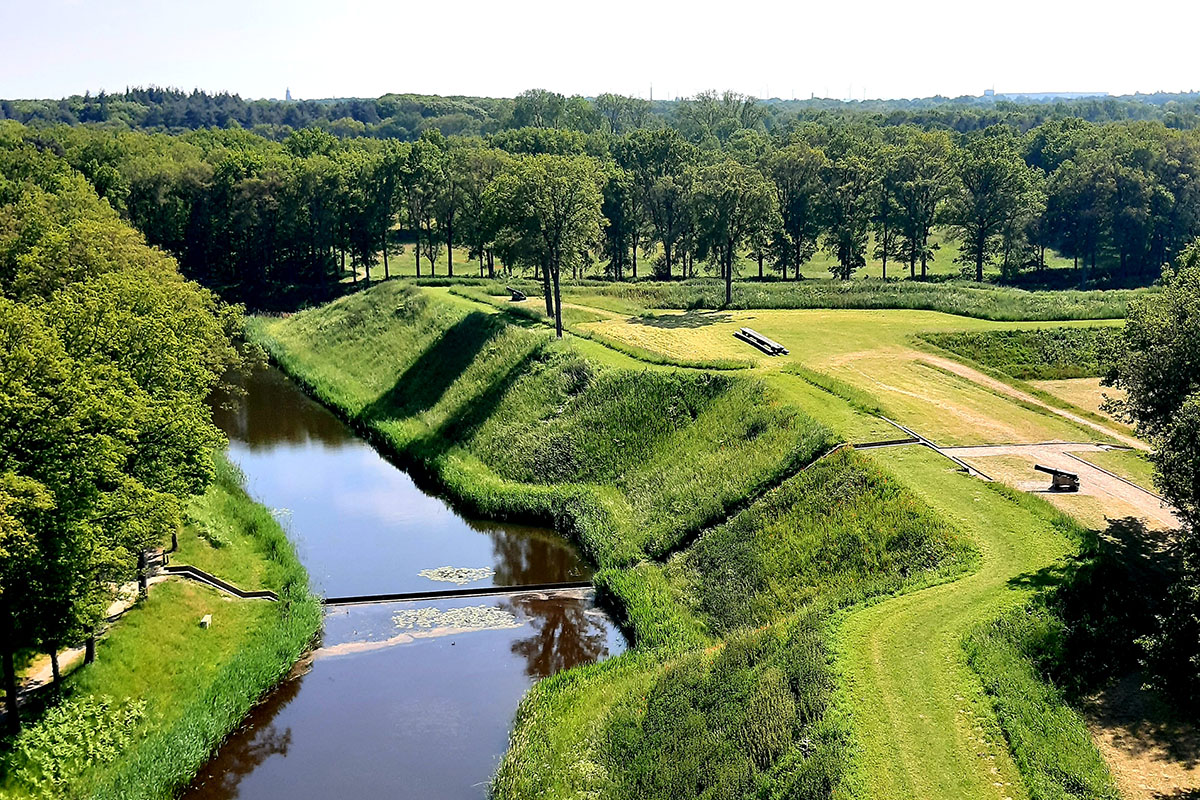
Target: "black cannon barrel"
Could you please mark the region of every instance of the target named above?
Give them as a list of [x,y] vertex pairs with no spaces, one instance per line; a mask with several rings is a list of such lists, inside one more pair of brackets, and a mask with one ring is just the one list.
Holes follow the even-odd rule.
[[1055,476],[1064,477],[1076,480],[1079,478],[1078,474],[1059,469],[1038,464],[1034,464],[1034,470]]

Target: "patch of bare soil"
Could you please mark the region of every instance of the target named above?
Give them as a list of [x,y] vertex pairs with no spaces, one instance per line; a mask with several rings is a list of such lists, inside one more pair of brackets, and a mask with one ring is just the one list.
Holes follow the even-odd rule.
[[1169,709],[1150,691],[1142,688],[1140,675],[1132,674],[1085,702],[1083,712],[1098,748],[1109,765],[1125,800],[1180,800],[1200,798],[1200,732],[1195,725],[1173,719]]

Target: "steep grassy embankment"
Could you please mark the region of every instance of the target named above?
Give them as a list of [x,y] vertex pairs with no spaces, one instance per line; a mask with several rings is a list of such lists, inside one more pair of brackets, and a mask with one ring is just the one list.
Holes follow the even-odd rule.
[[852,451],[840,451],[799,472],[833,444],[830,432],[792,405],[776,387],[739,374],[656,368],[609,351],[594,360],[585,344],[555,343],[543,328],[454,295],[391,283],[285,319],[258,319],[252,330],[280,364],[382,445],[436,476],[457,499],[483,513],[554,521],[600,568],[595,580],[626,620],[636,646],[622,657],[543,680],[524,701],[493,792],[500,797],[736,796],[766,790],[829,797],[848,764],[847,731],[826,715],[832,685],[828,611],[856,601],[934,581],[971,563],[971,547],[908,491]]
[[981,367],[998,371],[1017,379],[1028,380],[1052,380],[1102,376],[1102,355],[1105,349],[1114,346],[1120,331],[1114,327],[1056,327],[1025,330],[1006,330],[921,333],[921,339]]
[[[3,798],[102,798],[106,800],[155,800],[176,797],[224,737],[238,725],[256,701],[289,671],[320,626],[320,607],[308,590],[308,578],[283,530],[266,509],[253,502],[242,489],[240,473],[220,456],[216,481],[189,509],[189,524],[181,533],[176,563],[194,563],[215,574],[251,588],[271,588],[279,594],[282,602],[236,601],[200,585],[174,580],[153,586],[147,599],[125,614],[98,643],[96,661],[67,676],[63,701],[29,726],[0,763],[3,768]],[[204,614],[213,614],[213,627],[202,630],[197,623]]]

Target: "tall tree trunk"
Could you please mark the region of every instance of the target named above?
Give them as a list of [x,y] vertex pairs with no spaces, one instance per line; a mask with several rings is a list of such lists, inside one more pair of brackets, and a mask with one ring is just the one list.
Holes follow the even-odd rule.
[[727,249],[723,259],[724,263],[725,281],[725,306],[731,305],[732,289],[732,247]]
[[452,225],[447,225],[446,243],[447,251],[447,274],[451,279],[453,276],[453,254],[452,243],[453,239],[452,234]]
[[480,279],[484,277],[484,257],[483,248],[481,247],[478,252],[478,261]]
[[885,221],[883,229],[882,267],[882,280],[886,281],[887,275],[887,264],[889,244],[887,223]]
[[672,274],[672,248],[670,244],[664,241],[664,251],[666,275],[667,281],[671,280]]
[[85,649],[84,664],[90,664],[94,662],[96,657],[96,639],[94,631],[90,632],[85,642]]
[[561,314],[561,301],[559,283],[559,278],[561,270],[561,264],[553,268],[554,319],[555,323],[556,338],[562,339],[563,332]]
[[763,274],[763,255],[761,250],[757,253],[758,269],[758,276],[760,280],[764,277]]
[[61,680],[61,675],[58,654],[58,650],[57,646],[51,646],[49,656],[50,656],[52,671],[52,685],[56,688],[60,686]]
[[416,275],[417,279],[421,277],[421,233],[419,227],[416,232],[416,236],[414,248],[415,253]]
[[495,278],[494,261],[494,254],[492,250],[488,250],[487,255],[487,262],[488,274],[489,278]]
[[916,275],[916,259],[915,255],[910,255],[910,259],[909,263],[910,269],[910,279],[915,279]]
[[546,264],[542,264],[541,272],[542,277],[547,317],[554,317],[554,307],[549,266]]
[[385,273],[385,281],[390,279],[390,273],[388,257],[388,250],[386,237],[385,233],[383,245],[383,262]]
[[636,232],[633,237],[632,250],[632,260],[631,264],[632,270],[632,277],[635,281],[637,278],[637,267],[638,245],[638,237]]
[[365,281],[369,288],[371,278],[370,275],[370,262],[364,259]]

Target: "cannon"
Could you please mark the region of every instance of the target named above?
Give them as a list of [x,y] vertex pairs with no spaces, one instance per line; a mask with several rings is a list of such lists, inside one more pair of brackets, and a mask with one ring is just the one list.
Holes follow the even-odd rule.
[[1052,481],[1049,491],[1060,492],[1075,492],[1079,491],[1080,483],[1078,474],[1038,464],[1035,464],[1034,469],[1047,474],[1051,476]]

